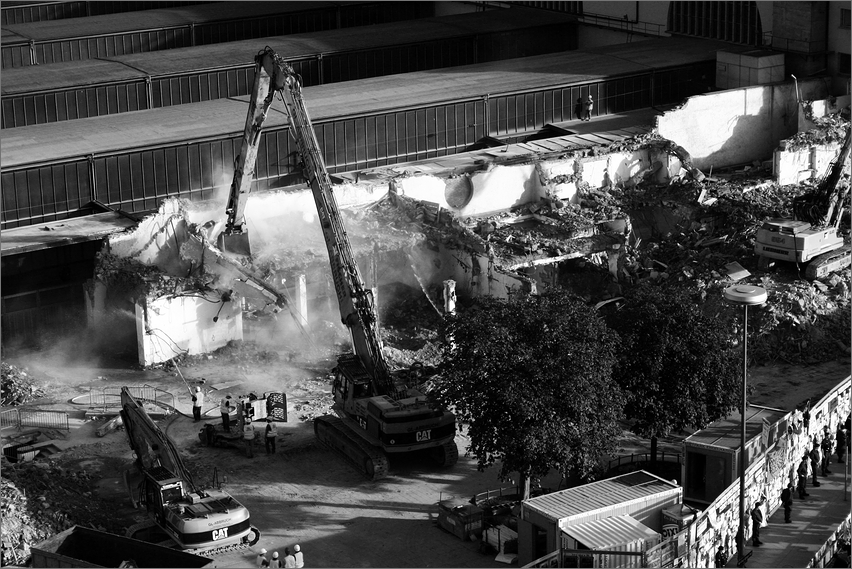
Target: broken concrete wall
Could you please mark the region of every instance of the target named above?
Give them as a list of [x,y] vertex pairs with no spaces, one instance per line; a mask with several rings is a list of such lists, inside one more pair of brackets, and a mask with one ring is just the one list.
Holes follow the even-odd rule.
[[[830,143],[828,144],[815,145],[796,150],[776,150],[773,160],[773,172],[776,182],[780,185],[797,184],[805,180],[822,178],[827,173],[829,166],[840,150],[841,143]],[[849,169],[849,159],[845,168]]]
[[193,355],[211,352],[226,345],[230,340],[242,340],[242,313],[238,297],[226,302],[216,295],[203,295],[199,294],[168,297],[144,298],[136,303],[136,315],[139,363],[146,366],[164,362],[182,353]]
[[[708,172],[711,166],[718,168],[748,163],[769,158],[780,141],[798,131],[798,106],[794,83],[788,83],[748,87],[716,92],[690,97],[681,107],[667,112],[657,117],[657,128],[660,135],[677,143],[690,153],[695,167]],[[809,100],[822,99],[828,97],[828,88],[822,80],[810,79],[798,82],[801,98]]]
[[809,101],[806,105],[810,108],[806,109],[804,104],[800,108],[798,123],[798,132],[804,132],[813,129],[816,125],[812,119],[824,117],[833,114],[840,113],[842,109],[849,107],[852,100],[852,96],[848,95],[837,97],[831,97],[827,99]]
[[110,253],[118,257],[134,259],[145,265],[158,266],[164,273],[173,275],[186,274],[190,269],[190,264],[180,258],[180,247],[189,237],[183,215],[185,203],[177,199],[167,199],[162,202],[158,212],[145,218],[131,231],[110,235],[107,241],[107,248]]

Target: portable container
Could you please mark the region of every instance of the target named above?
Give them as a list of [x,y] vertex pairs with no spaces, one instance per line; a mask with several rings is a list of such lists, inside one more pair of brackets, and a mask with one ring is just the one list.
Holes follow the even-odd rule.
[[444,501],[439,503],[439,508],[438,523],[442,528],[458,537],[464,541],[469,541],[473,537],[477,539],[482,535],[482,527],[483,511],[479,508],[471,504],[452,501]]
[[[212,559],[202,556],[93,529],[75,526],[31,547],[31,567],[136,567],[145,568],[166,567],[185,568],[214,566]],[[132,560],[131,566],[124,564]]]
[[592,562],[591,567],[644,567],[644,552],[659,543],[661,538],[660,534],[637,521],[629,515],[621,515],[570,526],[561,532],[561,545],[565,556],[564,550],[588,549],[595,551],[607,551],[607,553],[589,553]]
[[521,505],[521,516],[518,524],[519,542],[519,563],[523,565],[560,548],[562,531],[578,525],[614,517],[627,515],[657,533],[661,533],[661,513],[663,509],[681,503],[683,494],[682,488],[675,483],[661,478],[646,471],[637,471],[612,478],[598,481],[526,500]]

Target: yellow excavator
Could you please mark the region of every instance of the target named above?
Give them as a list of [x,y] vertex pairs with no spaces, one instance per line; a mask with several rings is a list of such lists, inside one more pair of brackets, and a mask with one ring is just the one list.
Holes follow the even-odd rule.
[[815,189],[798,197],[793,200],[794,219],[775,218],[765,221],[758,231],[754,247],[755,252],[760,258],[760,266],[766,269],[773,260],[781,260],[803,264],[807,263],[804,276],[810,280],[820,278],[834,271],[840,270],[851,265],[850,246],[844,245],[844,239],[838,231],[843,214],[849,210],[849,182],[842,180],[844,165],[849,156],[852,145],[852,129],[848,129],[842,146]]
[[452,413],[431,403],[422,392],[400,385],[398,374],[390,370],[384,356],[377,324],[377,314],[371,291],[365,286],[346,232],[312,124],[302,97],[301,80],[292,67],[270,48],[266,47],[255,56],[255,76],[241,148],[235,166],[235,175],[226,209],[227,223],[217,242],[223,251],[246,254],[250,252],[244,214],[263,124],[275,96],[282,98],[289,121],[289,130],[297,145],[305,178],[310,185],[327,251],[342,322],[350,332],[354,354],[344,354],[338,358],[333,385],[334,415],[319,416],[314,422],[315,434],[321,441],[341,454],[372,480],[384,477],[388,470],[387,454],[408,453],[422,450],[441,466],[451,466],[458,461],[458,450],[455,443],[456,421]]

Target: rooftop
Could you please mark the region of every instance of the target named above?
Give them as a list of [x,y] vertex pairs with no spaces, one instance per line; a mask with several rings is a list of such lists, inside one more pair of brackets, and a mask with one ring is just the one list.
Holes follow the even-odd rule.
[[[734,451],[740,447],[741,430],[741,413],[737,411],[728,416],[713,423],[685,439],[685,445],[693,444],[716,447]],[[746,439],[750,440],[761,435],[765,420],[771,425],[776,423],[790,412],[783,410],[749,405],[746,416]]]
[[536,497],[522,503],[522,509],[530,509],[554,521],[580,514],[664,493],[680,490],[680,486],[643,470]]

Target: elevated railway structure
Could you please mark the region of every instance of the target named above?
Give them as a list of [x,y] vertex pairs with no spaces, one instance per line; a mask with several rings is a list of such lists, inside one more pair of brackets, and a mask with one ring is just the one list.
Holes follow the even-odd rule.
[[78,18],[3,24],[0,40],[0,59],[4,70],[8,68],[109,57],[125,54],[155,51],[278,35],[374,24],[434,15],[434,2],[368,2],[288,1],[284,2],[217,2],[143,11],[143,16],[137,11]]
[[[592,93],[597,116],[669,104],[707,90],[714,82],[715,52],[726,44],[710,40],[666,38],[610,46],[307,87],[304,94],[312,100],[312,115],[323,157],[331,174],[460,153],[484,137],[504,137],[536,132],[549,124],[572,120],[577,99]],[[179,196],[191,199],[209,199],[231,169],[243,125],[247,96],[170,107],[4,130],[4,151],[0,157],[3,196],[2,229],[84,215],[92,201],[129,212],[154,209],[164,197]],[[273,189],[298,182],[302,172],[285,116],[273,112],[266,122],[257,162],[255,189]]]
[[304,87],[379,76],[478,63],[576,49],[577,41],[573,16],[517,7],[379,24],[206,45],[169,50],[110,56],[70,62],[5,69],[0,90],[2,106],[2,128],[18,127],[248,95],[254,80],[254,63],[250,55],[266,44],[279,53],[301,77]]

